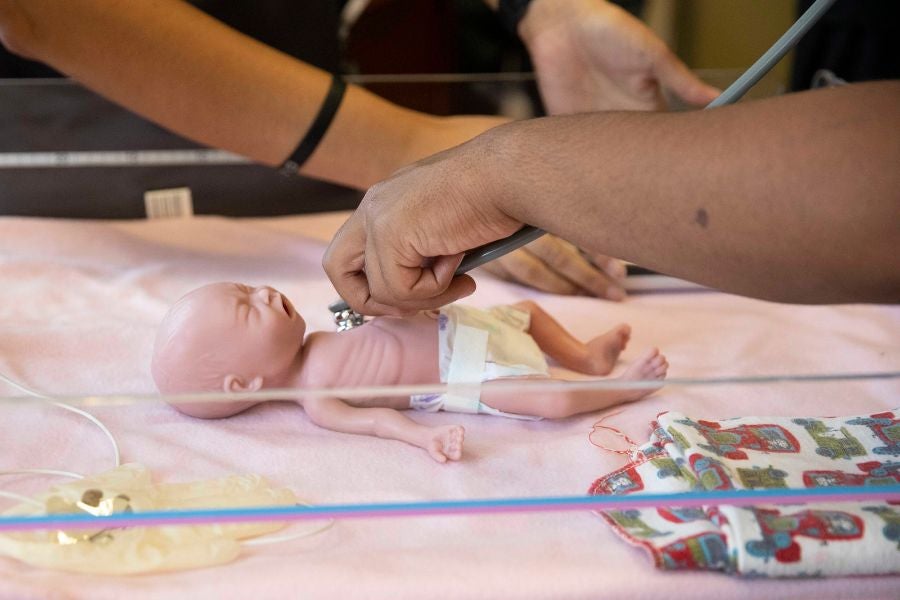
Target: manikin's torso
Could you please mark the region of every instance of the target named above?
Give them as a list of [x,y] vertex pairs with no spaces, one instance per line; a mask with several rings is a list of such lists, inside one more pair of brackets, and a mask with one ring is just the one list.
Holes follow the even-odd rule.
[[[304,344],[300,379],[305,386],[319,388],[426,384],[440,382],[438,362],[438,332],[436,312],[424,312],[412,317],[401,318],[387,317],[376,318],[362,326],[340,333],[317,332],[309,335]],[[349,404],[360,406],[389,406],[397,408],[409,408],[409,398],[405,397],[392,399],[346,400]]]

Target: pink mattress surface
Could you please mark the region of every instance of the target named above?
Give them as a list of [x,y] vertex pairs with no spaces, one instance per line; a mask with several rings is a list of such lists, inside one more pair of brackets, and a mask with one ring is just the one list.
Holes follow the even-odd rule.
[[[183,572],[126,577],[87,576],[40,570],[0,557],[0,598],[144,598],[182,595],[200,598],[364,597],[369,598],[660,598],[674,594],[687,598],[897,598],[900,580],[891,576],[821,580],[741,580],[717,574],[659,572],[640,550],[623,544],[603,521],[589,512],[343,521],[319,536],[245,550],[241,558],[227,565]],[[314,330],[333,327],[326,305],[337,297],[319,265],[325,242],[344,216],[334,215],[238,220],[212,217],[134,222],[92,222],[0,217],[0,372],[43,392],[64,395],[155,392],[148,367],[155,328],[171,303],[184,293],[204,283],[226,280],[273,285],[288,295]],[[202,421],[183,416],[160,402],[89,408],[110,427],[122,447],[123,461],[145,463],[161,482],[189,481],[255,471],[312,504],[584,494],[594,478],[623,464],[621,456],[595,448],[587,439],[598,413],[558,421],[528,422],[479,415],[417,414],[414,418],[433,423],[459,421],[467,430],[465,456],[458,464],[439,465],[418,449],[400,443],[324,431],[311,424],[297,405],[273,402],[226,420]],[[479,306],[533,298],[584,340],[622,321],[632,324],[633,338],[622,359],[623,366],[647,346],[658,346],[669,358],[673,378],[900,371],[900,307],[855,305],[824,307],[781,306],[713,292],[636,296],[620,304],[582,297],[549,296],[478,274],[479,291],[468,302]],[[896,380],[853,383],[694,387],[671,386],[605,420],[639,442],[647,438],[650,419],[665,409],[708,418],[751,415],[848,415],[892,408],[900,403],[900,384]],[[99,431],[78,417],[49,406],[0,403],[0,470],[39,466],[93,474],[113,467],[109,444]],[[57,479],[4,476],[1,488],[24,494],[41,491]],[[20,395],[0,382],[0,397]]]

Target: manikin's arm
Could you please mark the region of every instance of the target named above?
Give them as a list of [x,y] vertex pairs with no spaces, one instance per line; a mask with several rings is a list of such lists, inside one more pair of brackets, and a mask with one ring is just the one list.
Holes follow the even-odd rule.
[[457,460],[461,457],[464,432],[463,428],[459,426],[429,427],[416,423],[393,408],[359,408],[350,406],[337,398],[326,398],[318,397],[303,400],[303,406],[313,423],[324,428],[340,432],[373,436],[401,441],[425,449],[437,461]]
[[[50,65],[110,99],[178,133],[208,145],[229,150],[268,165],[279,165],[294,148],[316,115],[330,83],[330,74],[290,57],[228,27],[186,3],[177,0],[131,1],[101,0],[0,0],[0,41],[12,51]],[[463,141],[502,121],[486,117],[437,118],[396,106],[360,88],[350,85],[339,111],[324,140],[302,170],[304,174],[364,189],[407,163]]]

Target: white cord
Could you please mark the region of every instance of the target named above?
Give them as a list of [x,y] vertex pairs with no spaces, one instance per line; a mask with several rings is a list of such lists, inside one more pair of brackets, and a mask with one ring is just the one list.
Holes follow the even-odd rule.
[[[58,407],[80,415],[95,424],[108,438],[113,448],[116,468],[120,465],[120,453],[118,445],[114,437],[107,427],[96,417],[85,411],[61,402],[56,401],[17,382],[0,373],[0,379],[11,386],[32,396],[46,400]],[[315,529],[294,534],[266,537],[244,541],[240,543],[249,546],[256,546],[286,542],[316,535],[325,531],[334,525],[335,519],[329,519],[327,523]],[[32,468],[14,470],[0,471],[0,476],[29,474],[52,475],[81,479],[86,476],[73,472],[54,469]],[[37,506],[44,507],[41,503],[25,496],[0,490],[0,496]],[[301,501],[296,504],[306,506],[312,506],[309,504]]]
[[114,437],[107,427],[98,419],[93,415],[73,406],[57,401],[53,400],[47,396],[29,388],[15,381],[0,373],[0,379],[11,386],[32,396],[46,400],[58,407],[79,415],[87,419],[96,425],[107,437],[113,449],[115,466],[118,467],[121,463],[119,447]]
[[85,479],[84,475],[68,471],[52,469],[32,468],[25,469],[21,469],[0,471],[0,475],[18,475],[29,474],[54,475],[73,478],[74,479]]
[[14,500],[20,501],[20,502],[37,506],[43,509],[44,505],[40,502],[28,497],[14,493],[0,490],[0,497],[5,497]]
[[60,402],[51,400],[50,403],[65,410],[78,414],[95,424],[107,437],[113,449],[115,467],[120,466],[121,460],[119,447],[114,437],[107,427],[97,418],[91,414],[87,412],[67,404]]
[[[293,534],[289,534],[274,536],[269,536],[242,541],[241,544],[248,546],[258,546],[285,542],[312,536],[322,533],[331,528],[335,523],[335,519],[331,518],[328,522],[321,526],[311,530]],[[299,501],[295,504],[309,507],[313,506],[303,501]]]
[[[116,466],[120,465],[120,455],[117,442],[106,426],[94,416],[84,411],[61,402],[55,401],[19,383],[0,373],[0,380],[25,393],[48,401],[54,405],[82,416],[98,426],[108,438],[113,448]],[[84,475],[69,471],[55,469],[35,468],[17,469],[0,471],[0,476],[23,475],[28,474],[49,475],[67,477],[75,479],[85,479]],[[30,498],[15,493],[0,490],[0,496],[34,505],[43,507],[43,504]]]

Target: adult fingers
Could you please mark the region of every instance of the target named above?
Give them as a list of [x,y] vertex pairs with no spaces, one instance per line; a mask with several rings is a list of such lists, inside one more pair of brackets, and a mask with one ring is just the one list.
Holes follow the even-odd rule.
[[[557,237],[547,235],[531,244],[526,248],[543,262],[549,269],[558,274],[588,294],[598,297],[616,300],[624,299],[625,293],[618,280],[598,265],[593,264],[572,244]],[[609,264],[607,257],[603,257],[604,263]]]
[[620,285],[623,283],[627,275],[626,263],[622,260],[599,253],[579,250],[580,254],[590,263],[607,274],[608,277]]
[[364,271],[365,261],[366,234],[362,217],[359,212],[355,212],[345,222],[334,236],[322,259],[323,268],[340,296],[355,310],[362,312],[370,300],[367,278]]
[[685,102],[692,105],[699,106],[705,105],[712,101],[720,94],[721,90],[703,82],[676,56],[667,48],[663,47],[654,60],[654,72],[661,85],[668,89]]
[[411,277],[415,285],[400,283],[410,281],[410,274],[405,272],[403,277],[385,277],[383,271],[385,263],[376,259],[366,262],[366,252],[358,249],[370,245],[360,215],[354,214],[336,234],[323,259],[323,265],[338,293],[354,310],[366,315],[407,315],[422,309],[437,308],[473,292],[475,287],[474,280],[467,276],[453,278],[453,273],[461,257],[440,257],[431,262],[430,267],[418,269],[422,272]]
[[493,261],[500,263],[495,269],[495,273],[502,269],[501,276],[512,281],[526,285],[542,291],[565,295],[572,295],[582,292],[581,288],[556,272],[528,250],[524,248]]
[[475,290],[474,280],[467,276],[454,277],[454,273],[463,257],[462,253],[425,259],[414,251],[401,253],[391,249],[388,242],[378,243],[374,235],[368,240],[366,273],[371,301],[392,306],[404,311],[411,311],[441,307],[471,293]]

